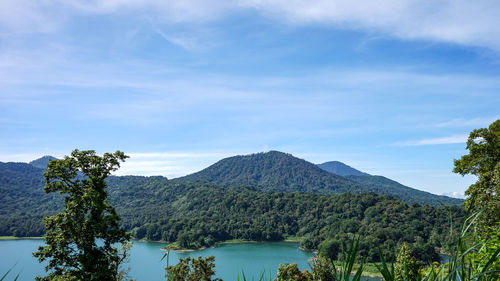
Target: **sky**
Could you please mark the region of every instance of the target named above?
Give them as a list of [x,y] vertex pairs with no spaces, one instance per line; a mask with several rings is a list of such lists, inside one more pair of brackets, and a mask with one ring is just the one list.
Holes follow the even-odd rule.
[[410,0],[349,1],[249,0],[232,1],[194,0],[63,0],[2,0],[0,4],[0,161],[28,162],[44,155],[63,157],[75,149],[93,149],[100,153],[122,150],[130,157],[117,174],[158,175],[174,178],[200,170],[225,157],[274,150],[286,152],[314,163],[337,160],[370,174],[383,175],[412,187],[437,194],[460,196],[475,179],[452,173],[453,161],[466,153],[465,142],[471,129],[486,127],[500,116],[500,2],[495,0],[414,1]]

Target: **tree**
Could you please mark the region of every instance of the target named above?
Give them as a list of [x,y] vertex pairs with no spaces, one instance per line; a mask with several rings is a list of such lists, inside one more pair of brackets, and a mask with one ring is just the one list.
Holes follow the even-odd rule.
[[336,260],[340,251],[341,247],[341,243],[339,240],[333,239],[327,239],[320,243],[318,247],[319,254],[323,256],[327,257],[333,260]]
[[293,264],[286,263],[285,265],[281,264],[280,265],[278,269],[277,275],[277,279],[274,280],[276,281],[312,281],[313,276],[306,270],[304,271],[300,271],[296,263],[291,263]]
[[[204,259],[201,257],[196,258],[198,259],[188,257],[184,259],[179,258],[179,263],[174,266],[169,266],[167,261],[166,274],[167,280],[172,281],[210,281],[213,275],[215,275],[214,264],[215,256],[210,256]],[[220,281],[222,280],[216,277],[215,281]]]
[[473,212],[482,210],[483,211],[478,221],[478,228],[479,234],[486,234],[488,227],[495,227],[499,220],[500,216],[500,120],[496,120],[487,128],[476,129],[471,132],[468,139],[466,148],[469,150],[469,154],[462,156],[461,159],[453,161],[455,166],[453,171],[462,175],[471,174],[478,177],[477,182],[471,185],[465,193],[468,197],[465,202],[465,206],[469,211]]
[[106,179],[112,172],[117,170],[127,157],[123,152],[105,153],[101,158],[92,150],[84,151],[74,150],[70,157],[66,156],[63,160],[51,160],[44,175],[46,184],[44,188],[45,193],[58,192],[65,195],[65,210],[53,216],[46,216],[43,221],[46,228],[45,238],[46,246],[40,246],[33,255],[41,262],[48,260],[48,264],[45,269],[51,273],[44,277],[36,277],[37,280],[117,280],[119,275],[119,264],[123,260],[114,244],[119,243],[125,243],[131,238],[119,225],[120,218],[113,207],[107,202]]
[[320,255],[319,257],[314,259],[312,264],[311,269],[312,280],[330,281],[334,281],[337,280],[337,272],[335,266],[333,262],[330,258],[326,257]]
[[403,281],[403,280],[408,281],[416,281],[418,277],[420,266],[419,262],[412,256],[412,252],[411,248],[407,243],[403,243],[397,256],[396,261],[394,265],[394,280]]

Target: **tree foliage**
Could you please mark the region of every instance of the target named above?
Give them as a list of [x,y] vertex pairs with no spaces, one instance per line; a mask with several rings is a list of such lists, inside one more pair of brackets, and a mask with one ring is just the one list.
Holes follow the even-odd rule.
[[[132,234],[138,239],[161,240],[169,242],[176,242],[183,248],[199,248],[213,246],[216,242],[232,239],[238,239],[258,241],[279,241],[291,236],[301,237],[301,247],[316,250],[325,239],[321,249],[333,257],[342,258],[341,245],[356,236],[360,236],[359,253],[370,261],[380,261],[379,246],[384,255],[390,258],[394,249],[403,242],[410,243],[418,252],[418,258],[425,261],[439,260],[435,247],[446,247],[446,238],[449,233],[449,215],[450,210],[455,220],[460,221],[463,216],[463,210],[456,206],[435,208],[431,206],[409,205],[390,197],[373,194],[362,194],[322,195],[307,193],[297,193],[263,192],[242,188],[223,188],[212,185],[201,186],[197,183],[193,183],[193,187],[184,184],[177,187],[182,190],[178,198],[156,208],[165,215],[159,219],[143,215],[151,221],[133,228]],[[171,194],[177,193],[171,188]]]
[[469,154],[463,156],[459,159],[454,161],[455,166],[453,171],[462,175],[469,174],[474,175],[479,179],[475,183],[470,186],[465,193],[468,197],[465,203],[466,207],[472,212],[482,210],[483,212],[478,222],[478,229],[480,233],[487,233],[487,228],[496,226],[499,221],[500,215],[500,120],[496,120],[487,128],[476,129],[471,132],[468,139],[466,148],[469,150]]
[[53,160],[49,162],[47,170],[44,174],[46,184],[43,190],[47,193],[57,192],[64,195],[64,210],[56,215],[45,217],[43,221],[47,230],[44,236],[46,245],[41,247],[33,254],[42,262],[48,260],[46,269],[50,273],[44,277],[37,277],[37,280],[115,280],[119,274],[119,265],[121,258],[113,244],[128,242],[129,236],[119,225],[120,218],[113,207],[107,202],[106,179],[111,173],[119,168],[121,162],[128,158],[125,154],[119,151],[112,154],[106,152],[101,158],[93,150],[85,151],[74,150],[70,157],[66,156],[63,160]]
[[349,175],[341,176],[327,171],[314,164],[289,154],[277,151],[272,151],[265,153],[259,153],[242,156],[236,156],[223,159],[203,170],[174,181],[197,180],[202,180],[226,186],[251,186],[266,191],[301,192],[310,192],[324,194],[336,194],[348,192],[353,193],[367,193],[388,194],[405,202],[410,203],[428,204],[436,206],[457,204],[461,204],[463,200],[433,194],[408,187],[386,178],[379,176],[361,175],[353,176]]
[[[302,237],[301,246],[310,249],[319,249],[319,244],[326,240],[334,243],[323,243],[322,248],[331,252],[332,258],[337,252],[337,259],[343,258],[340,245],[360,235],[359,253],[370,261],[380,261],[378,247],[387,258],[403,242],[411,243],[416,257],[424,261],[439,260],[435,247],[446,248],[450,210],[455,220],[460,221],[464,212],[459,206],[436,207],[405,203],[386,195],[366,194],[354,194],[328,195],[292,192],[264,192],[261,188],[243,187],[227,187],[201,181],[169,180],[163,177],[121,176],[109,176],[106,180],[109,196],[107,201],[114,206],[121,219],[120,225],[138,239],[175,242],[183,248],[196,248],[212,246],[218,242],[230,239],[238,239],[260,241],[275,241],[291,237]],[[24,188],[24,195],[21,187],[11,188],[12,200],[0,208],[0,235],[19,234],[16,236],[42,235],[45,230],[41,222],[42,215],[64,210],[64,197],[53,193],[44,195],[34,174],[23,181],[38,183],[39,188]],[[31,165],[25,164],[11,166],[15,169]],[[29,171],[41,171],[31,166]],[[20,171],[19,180],[23,178]]]
[[[167,265],[166,270],[166,276],[168,281],[210,281],[215,274],[214,265],[215,256],[210,256],[206,258],[199,257],[195,259],[190,257],[184,258],[179,258],[179,262],[175,266],[171,266]],[[217,278],[212,280],[217,280],[222,281],[221,279]]]
[[411,247],[407,243],[403,243],[401,246],[394,265],[394,272],[395,280],[417,281],[420,267],[420,263],[413,257]]
[[310,272],[306,270],[302,271],[301,272],[296,263],[292,263],[292,264],[287,263],[285,264],[280,264],[277,274],[277,279],[274,280],[277,281],[309,281],[316,280],[318,279],[313,279],[313,277]]

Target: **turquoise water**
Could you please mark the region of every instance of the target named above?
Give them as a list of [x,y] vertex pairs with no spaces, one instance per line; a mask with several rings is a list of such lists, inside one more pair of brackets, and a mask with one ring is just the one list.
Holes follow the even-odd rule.
[[[211,255],[215,256],[216,276],[226,281],[236,280],[243,270],[248,280],[258,280],[263,271],[267,278],[276,276],[277,269],[280,263],[297,263],[300,269],[307,269],[310,258],[315,257],[313,253],[300,250],[298,243],[276,242],[269,243],[253,243],[229,244],[194,252],[186,253],[170,252],[169,261],[171,265],[177,263],[179,257],[184,258],[188,256],[193,257],[206,257]],[[6,280],[12,280],[16,274],[20,274],[19,281],[32,281],[36,275],[44,275],[44,265],[40,264],[32,255],[39,245],[43,245],[43,240],[0,240],[0,278],[10,267],[14,266],[13,271]],[[130,253],[130,261],[127,265],[130,269],[130,277],[135,278],[139,281],[159,281],[164,280],[166,260],[160,261],[165,252],[160,249],[166,244],[151,242],[135,242]]]
[[[304,269],[308,268],[308,262],[310,258],[315,256],[313,253],[300,250],[298,243],[276,242],[271,243],[253,243],[231,244],[222,245],[215,248],[208,248],[204,250],[187,253],[182,253],[170,252],[169,263],[172,265],[178,262],[178,258],[193,257],[201,256],[206,257],[211,255],[215,256],[215,264],[216,276],[225,280],[236,280],[238,276],[243,270],[247,279],[252,280],[251,276],[257,279],[263,271],[269,278],[269,273],[275,277],[279,263],[297,263],[300,269]],[[165,252],[159,249],[165,244],[155,243],[136,242],[133,247],[131,253],[130,267],[131,267],[130,275],[139,280],[164,280],[166,261],[160,261]]]
[[[292,263],[298,263],[300,269],[308,269],[308,260],[315,254],[300,250],[297,243],[274,242],[267,243],[229,244],[194,252],[186,253],[171,252],[169,259],[170,264],[176,264],[179,257],[215,256],[216,272],[217,277],[227,280],[236,280],[238,274],[244,271],[247,278],[252,276],[256,279],[263,272],[267,275],[275,276],[279,264],[287,262]],[[39,264],[36,259],[32,257],[31,253],[36,250],[38,246],[43,244],[43,240],[0,240],[0,273],[5,273],[10,267],[15,265],[10,280],[18,273],[20,273],[20,280],[33,280],[35,275],[44,275],[44,265]],[[161,259],[165,252],[160,249],[165,244],[150,242],[135,242],[132,248],[129,265],[131,277],[136,278],[140,281],[157,281],[164,280],[166,261]]]

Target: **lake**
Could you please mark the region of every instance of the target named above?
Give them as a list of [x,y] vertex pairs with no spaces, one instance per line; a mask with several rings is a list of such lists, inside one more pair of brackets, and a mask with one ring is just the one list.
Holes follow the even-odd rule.
[[[268,280],[270,275],[274,278],[280,263],[297,263],[300,269],[307,269],[309,260],[316,255],[310,252],[299,250],[299,243],[279,242],[268,242],[264,243],[252,243],[226,244],[213,248],[187,253],[170,252],[169,264],[177,263],[179,257],[184,258],[188,256],[193,257],[206,257],[211,255],[215,256],[216,276],[225,280],[236,280],[238,275],[244,270],[247,280],[257,279],[264,272]],[[7,280],[12,280],[16,273],[20,273],[19,281],[32,281],[35,275],[44,275],[44,266],[38,263],[36,259],[32,257],[31,253],[36,250],[38,246],[43,244],[43,240],[0,240],[0,274],[4,274],[11,266],[16,265]],[[161,259],[165,253],[161,248],[166,244],[151,242],[134,242],[130,254],[130,276],[140,281],[164,281],[166,261]]]

